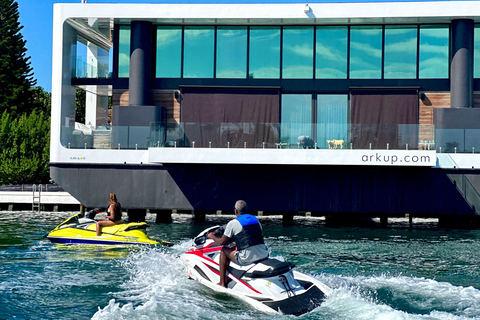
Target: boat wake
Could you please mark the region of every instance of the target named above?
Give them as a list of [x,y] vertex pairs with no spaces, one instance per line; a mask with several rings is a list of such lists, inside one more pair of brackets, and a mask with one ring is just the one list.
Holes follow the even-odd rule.
[[[265,314],[253,309],[247,304],[230,296],[214,292],[195,281],[188,279],[185,267],[179,256],[191,246],[192,241],[186,241],[169,248],[144,248],[133,252],[121,262],[125,270],[129,275],[129,280],[123,284],[120,292],[112,293],[112,298],[107,306],[100,307],[91,319],[203,319],[207,320],[234,319],[271,319],[271,315]],[[353,319],[357,320],[368,319],[440,319],[480,319],[480,290],[472,287],[463,287],[430,279],[410,277],[401,275],[397,276],[384,275],[376,276],[343,276],[322,273],[322,270],[300,270],[313,276],[333,289],[332,295],[319,307],[301,317],[276,315],[274,319]]]

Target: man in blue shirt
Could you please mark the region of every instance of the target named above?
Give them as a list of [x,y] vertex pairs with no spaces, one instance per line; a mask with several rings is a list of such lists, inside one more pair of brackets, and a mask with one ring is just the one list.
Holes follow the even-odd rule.
[[[255,216],[246,213],[247,209],[246,201],[240,200],[236,202],[234,210],[236,217],[227,224],[223,235],[219,238],[212,232],[208,234],[208,238],[212,239],[218,244],[224,246],[221,250],[219,263],[220,269],[220,280],[219,285],[226,287],[226,280],[225,282],[226,271],[231,260],[240,265],[248,265],[267,258],[269,254],[263,238],[261,225]],[[225,246],[233,240],[235,241],[236,247]]]

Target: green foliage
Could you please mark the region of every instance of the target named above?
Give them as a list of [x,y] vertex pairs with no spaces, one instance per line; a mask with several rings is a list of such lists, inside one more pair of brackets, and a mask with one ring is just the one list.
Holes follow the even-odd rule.
[[34,111],[28,115],[25,113],[17,118],[13,118],[9,113],[4,111],[0,119],[0,184],[13,184],[44,183],[49,180],[49,155],[50,125],[49,121],[42,111]]
[[0,114],[7,110],[14,116],[18,116],[25,112],[30,112],[34,108],[32,88],[37,82],[33,77],[33,72],[29,61],[30,57],[26,56],[26,42],[20,32],[23,27],[18,21],[19,17],[18,5],[16,1],[12,0],[0,0]]
[[32,88],[33,104],[32,110],[33,109],[34,110],[43,111],[47,117],[49,117],[51,113],[51,93],[45,91],[40,87],[39,86]]
[[76,122],[85,123],[85,116],[86,96],[86,91],[83,90],[79,88],[76,88],[76,95],[75,116],[75,120]]
[[44,183],[48,181],[50,128],[49,120],[51,100],[51,95],[40,87],[33,87],[36,83],[29,60],[31,58],[26,56],[26,42],[20,32],[23,27],[19,23],[19,14],[17,1],[11,0],[0,0],[0,135],[0,184]]

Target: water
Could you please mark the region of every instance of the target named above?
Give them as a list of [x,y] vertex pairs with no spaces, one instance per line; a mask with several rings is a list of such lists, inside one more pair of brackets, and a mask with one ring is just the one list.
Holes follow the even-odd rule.
[[326,227],[319,219],[294,219],[294,226],[284,228],[278,218],[262,218],[266,241],[272,256],[283,258],[296,264],[298,270],[313,276],[333,288],[333,295],[320,307],[300,317],[267,315],[254,310],[246,304],[226,295],[216,293],[187,278],[179,257],[192,243],[191,239],[207,226],[226,223],[230,218],[225,216],[207,216],[207,223],[196,225],[188,215],[175,215],[173,224],[154,224],[154,216],[147,216],[151,238],[171,240],[175,247],[142,248],[52,244],[43,236],[73,213],[53,213],[9,212],[1,211],[0,219],[0,319],[203,319],[207,320],[252,319],[457,319],[480,319],[480,230],[437,229],[433,223],[418,224],[411,228],[402,222],[383,228]]

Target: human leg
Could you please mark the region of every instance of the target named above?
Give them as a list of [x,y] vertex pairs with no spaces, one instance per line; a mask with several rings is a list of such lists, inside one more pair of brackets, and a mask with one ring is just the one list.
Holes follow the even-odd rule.
[[220,253],[219,263],[220,269],[220,280],[218,284],[219,285],[225,287],[226,287],[226,283],[225,276],[226,278],[226,273],[230,260],[236,261],[235,256],[236,249],[234,248],[227,247],[223,247]]
[[110,220],[101,220],[103,221],[98,221],[96,225],[96,235],[99,236],[101,235],[102,229],[103,227],[108,226],[116,224]]

